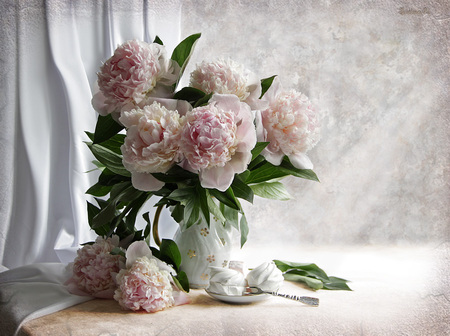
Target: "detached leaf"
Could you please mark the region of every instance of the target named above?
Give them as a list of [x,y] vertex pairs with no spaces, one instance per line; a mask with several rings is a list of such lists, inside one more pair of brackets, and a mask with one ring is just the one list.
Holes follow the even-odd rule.
[[348,280],[343,279],[336,277],[329,276],[329,282],[325,282],[324,284],[324,288],[322,289],[333,290],[346,290],[350,291],[352,290],[347,284]]
[[302,282],[309,286],[311,288],[315,290],[321,289],[323,288],[323,284],[320,280],[309,277],[291,273],[287,273],[283,275],[285,279],[286,280],[291,281]]
[[261,99],[270,87],[272,85],[273,81],[276,76],[277,75],[275,75],[268,78],[262,79],[261,82],[262,92],[260,97],[259,98]]
[[259,196],[264,198],[278,200],[287,200],[291,199],[290,195],[285,188],[285,186],[280,182],[261,182],[263,183],[255,184],[250,186],[254,193]]
[[327,275],[324,270],[313,263],[300,263],[277,260],[273,260],[276,265],[283,273],[285,280],[303,282],[313,289],[342,290],[351,290],[347,284],[348,280]]
[[322,279],[327,280],[328,280],[328,277],[325,271],[313,263],[302,263],[292,262],[288,261],[274,260],[275,263],[278,268],[283,272],[285,272],[291,270],[303,271],[308,272]]
[[117,123],[112,117],[110,113],[109,115],[105,116],[99,115],[96,125],[95,130],[93,142],[94,144],[98,144],[103,142],[107,140],[122,130],[124,126]]

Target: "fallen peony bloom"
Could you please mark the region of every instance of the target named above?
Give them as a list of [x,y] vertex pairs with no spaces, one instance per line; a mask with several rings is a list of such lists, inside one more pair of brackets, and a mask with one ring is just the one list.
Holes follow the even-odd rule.
[[110,252],[115,248],[119,246],[119,237],[115,236],[105,239],[99,236],[93,245],[86,245],[77,251],[77,256],[74,262],[68,265],[72,270],[72,277],[66,282],[69,292],[78,295],[93,296],[99,298],[112,299],[116,288],[115,279],[116,274],[124,267],[124,258],[119,255],[112,255]]
[[115,291],[114,298],[123,308],[136,311],[143,310],[153,313],[173,306],[190,303],[189,295],[177,289],[172,280],[171,273],[175,274],[174,270],[164,262],[152,256],[151,250],[144,241],[138,241],[131,244],[127,250],[126,256],[127,258],[126,264],[127,268],[120,271],[116,278],[118,289]]

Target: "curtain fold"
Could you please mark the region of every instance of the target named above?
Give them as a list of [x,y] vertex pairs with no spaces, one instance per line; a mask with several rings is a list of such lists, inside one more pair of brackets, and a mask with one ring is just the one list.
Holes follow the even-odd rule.
[[96,181],[97,173],[85,173],[94,167],[91,163],[93,158],[84,142],[89,140],[84,131],[94,131],[97,115],[91,106],[91,89],[96,79],[96,73],[101,63],[111,56],[116,46],[129,39],[139,39],[151,42],[158,34],[162,39],[170,52],[179,41],[180,31],[180,1],[173,1],[163,7],[155,1],[82,1],[34,0],[30,1],[1,1],[3,36],[11,38],[0,55],[2,76],[1,89],[6,95],[0,110],[1,199],[0,210],[0,254],[1,264],[9,268],[39,262],[72,261],[79,244],[95,239],[95,234],[88,228],[85,191]]

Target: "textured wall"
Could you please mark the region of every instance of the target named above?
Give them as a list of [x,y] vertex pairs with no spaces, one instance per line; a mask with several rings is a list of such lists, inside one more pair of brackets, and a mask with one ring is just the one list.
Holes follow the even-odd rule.
[[295,198],[286,202],[258,200],[246,209],[251,226],[250,243],[266,243],[273,240],[275,231],[281,239],[296,239],[303,244],[367,244],[438,243],[449,239],[450,198],[449,175],[450,160],[449,62],[448,39],[450,16],[449,2],[408,1],[196,1],[183,1],[183,36],[198,32],[203,33],[190,66],[204,59],[228,56],[244,64],[262,78],[278,74],[284,86],[302,91],[315,101],[324,115],[322,140],[310,154],[321,183],[292,179],[287,180],[288,189]]

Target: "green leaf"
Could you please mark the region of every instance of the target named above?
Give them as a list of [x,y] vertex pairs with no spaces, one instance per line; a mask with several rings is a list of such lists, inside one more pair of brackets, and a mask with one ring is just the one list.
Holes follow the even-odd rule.
[[98,180],[98,184],[105,186],[112,186],[119,183],[126,181],[131,181],[131,178],[116,174],[110,170],[106,168],[105,168],[100,175]]
[[106,235],[108,233],[109,227],[108,225],[100,226],[102,227],[93,228],[93,218],[102,210],[89,202],[87,202],[87,207],[88,221],[91,228],[95,231],[97,235],[102,236]]
[[328,277],[325,271],[313,263],[302,263],[292,262],[288,261],[274,260],[274,262],[279,269],[283,272],[285,272],[291,270],[297,270],[304,271],[308,272],[313,275],[324,280],[328,280]]
[[240,227],[241,239],[240,244],[241,242],[241,248],[242,248],[247,240],[248,235],[249,231],[248,223],[244,214],[242,214],[240,222]]
[[107,140],[101,143],[101,146],[106,148],[110,150],[119,155],[121,155],[121,147],[124,143],[126,135],[122,134],[116,134]]
[[124,257],[125,257],[125,253],[124,250],[118,247],[114,247],[111,251],[110,254],[113,255],[120,255]]
[[237,230],[239,230],[239,214],[238,210],[229,207],[221,203],[220,208],[226,220],[225,225],[229,225],[233,227]]
[[226,220],[220,208],[213,199],[212,197],[208,197],[207,199],[208,203],[209,211],[215,218],[217,221],[223,224],[225,224]]
[[177,272],[178,272],[180,264],[181,264],[181,255],[177,245],[175,242],[169,239],[162,239],[161,245],[160,248],[160,259],[165,262],[172,265]]
[[279,167],[282,171],[286,172],[287,174],[302,178],[315,181],[320,182],[317,176],[314,172],[313,170],[307,169],[299,169],[295,167],[290,163],[289,158],[285,156]]
[[231,185],[231,189],[233,190],[234,196],[245,200],[253,204],[254,192],[251,187],[250,187],[245,183],[243,181],[239,176],[240,175],[236,175]]
[[193,107],[195,108],[201,106],[207,105],[213,94],[214,93],[210,93],[208,94],[207,94],[203,97],[198,100],[194,105]]
[[266,162],[257,168],[251,171],[246,181],[247,184],[255,183],[259,183],[269,181],[277,178],[282,177],[289,175],[289,172],[283,170],[276,166],[275,166],[268,162]]
[[228,188],[226,191],[222,192],[216,189],[208,189],[209,194],[214,197],[222,203],[233,209],[240,210],[240,207],[238,201],[237,201],[232,189]]
[[112,118],[111,114],[106,115],[108,116],[103,116],[99,115],[96,125],[95,130],[93,142],[94,144],[98,144],[103,142],[107,140],[122,130],[124,126],[118,123]]
[[304,283],[311,288],[315,290],[321,289],[323,288],[323,284],[320,280],[301,275],[297,274],[289,273],[287,273],[283,275],[285,280],[292,281],[300,282]]
[[276,76],[277,75],[275,75],[268,78],[262,79],[261,82],[262,92],[260,97],[259,98],[261,99],[270,87],[272,85],[273,81]]
[[[110,198],[106,201],[105,205],[97,215],[92,220],[92,227],[95,228],[104,226],[110,223],[110,228],[117,226],[124,216],[134,207],[138,205],[141,206],[146,199],[148,194],[138,190],[134,189],[130,182],[123,182],[113,186],[110,193]],[[116,213],[119,202],[132,202],[114,221],[112,220],[116,217]],[[130,221],[135,219],[138,209],[130,215]],[[140,199],[136,201],[139,197]],[[134,228],[134,221],[133,226]]]
[[110,191],[112,187],[110,186],[105,186],[98,183],[97,183],[92,186],[86,191],[86,194],[92,195],[98,197],[106,196]]
[[197,41],[202,35],[198,33],[189,36],[177,45],[172,54],[171,59],[177,62],[181,69],[180,72],[180,77],[182,76],[185,68],[192,54],[194,46]]
[[95,230],[99,228],[105,227],[111,223],[114,218],[116,214],[116,210],[115,203],[111,202],[104,208],[102,208],[100,212],[96,215],[94,217],[92,220],[91,228]]
[[179,271],[176,277],[172,276],[174,281],[176,285],[179,289],[185,291],[183,292],[189,293],[189,281],[187,276],[185,272],[183,271]]
[[343,279],[336,277],[329,276],[329,282],[324,282],[324,286],[323,289],[332,290],[345,290],[349,291],[353,290],[347,285],[348,280]]
[[252,160],[253,160],[267,147],[270,142],[257,142],[255,146],[252,150],[251,152],[252,154]]
[[171,215],[174,220],[178,223],[182,222],[184,219],[184,206],[179,203],[177,204],[176,204],[171,212]]
[[126,225],[129,230],[133,230],[135,229],[135,225],[137,214],[148,199],[150,195],[146,193],[142,192],[140,192],[139,196],[135,199],[130,202],[130,203],[124,211],[126,213],[125,217],[125,221]]
[[154,247],[150,246],[151,251],[153,256],[159,259],[160,259],[160,251]]
[[177,165],[174,165],[170,170],[165,173],[153,173],[152,175],[159,180],[166,183],[186,183],[187,180],[194,180],[198,181],[198,175],[194,173],[188,171],[182,168]]
[[115,173],[126,177],[131,176],[130,172],[123,167],[122,161],[122,157],[116,153],[100,145],[96,144],[88,144],[88,146],[96,158],[110,170]]
[[161,39],[160,40],[159,36],[155,36],[155,38],[153,42],[154,43],[161,45],[163,45],[163,43]]
[[144,220],[145,220],[147,224],[144,230],[144,239],[147,244],[150,245],[151,224],[151,222],[149,216],[149,212],[147,212],[142,215],[142,216]]
[[184,211],[183,215],[184,225],[187,229],[188,228],[193,225],[198,223],[200,220],[200,205],[199,198],[196,191],[196,187],[189,187],[185,188],[175,189],[167,198],[172,199],[181,203],[184,207]]
[[[265,163],[267,162],[264,157],[265,156],[259,155],[254,159],[252,160],[248,166],[248,169],[249,173],[254,170],[260,167]],[[248,174],[245,181],[246,181],[249,176]]]
[[204,92],[198,89],[191,87],[184,87],[179,91],[174,94],[173,99],[184,100],[190,102],[191,104],[197,102],[197,101],[205,96]]
[[313,289],[343,290],[351,290],[347,284],[348,280],[332,276],[328,276],[325,271],[313,263],[300,263],[277,260],[274,260],[277,267],[284,273],[284,277],[286,280],[303,282]]
[[261,182],[263,183],[255,184],[250,186],[254,193],[258,196],[269,199],[280,200],[287,200],[291,199],[291,198],[284,185],[280,182]]
[[202,187],[199,183],[196,187],[197,191],[198,199],[198,203],[199,203],[202,216],[205,220],[209,228],[210,224],[210,215],[208,202],[208,198],[210,198],[208,191]]

